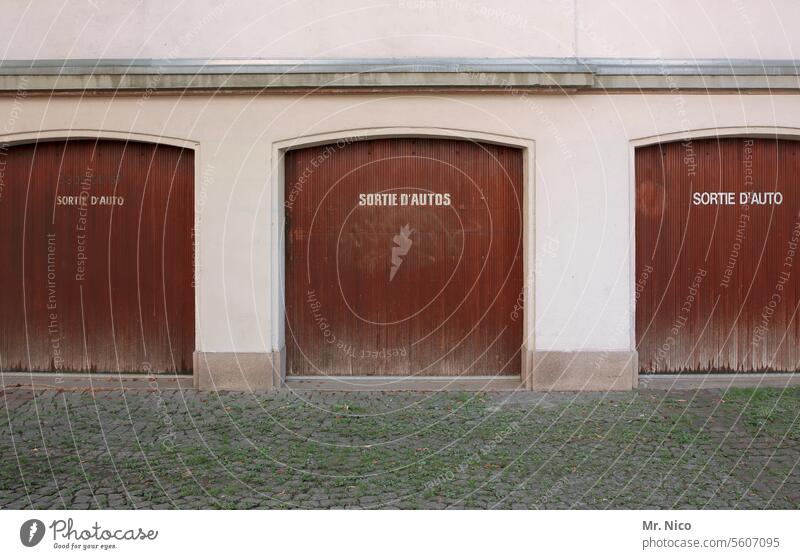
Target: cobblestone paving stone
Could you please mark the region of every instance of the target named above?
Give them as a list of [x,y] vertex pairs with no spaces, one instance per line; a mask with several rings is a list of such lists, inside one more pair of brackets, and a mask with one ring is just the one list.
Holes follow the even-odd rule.
[[355,393],[318,392],[262,394],[143,390],[131,391],[7,390],[0,395],[0,508],[579,508],[797,508],[800,503],[800,389],[708,390],[686,392],[640,391],[613,394]]

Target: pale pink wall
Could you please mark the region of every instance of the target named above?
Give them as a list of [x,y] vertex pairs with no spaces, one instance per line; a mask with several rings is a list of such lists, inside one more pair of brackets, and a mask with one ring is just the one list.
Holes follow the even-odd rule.
[[3,0],[0,21],[0,57],[7,59],[65,58],[206,58],[210,57],[287,58],[498,57],[629,57],[794,58],[800,49],[800,34],[792,31],[800,27],[800,6],[796,0],[503,0],[300,0],[293,2],[254,0],[147,0],[139,2],[112,0]]

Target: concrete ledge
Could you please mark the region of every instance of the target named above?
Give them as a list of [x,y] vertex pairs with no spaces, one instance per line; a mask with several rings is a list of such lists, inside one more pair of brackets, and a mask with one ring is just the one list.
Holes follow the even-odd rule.
[[0,377],[0,382],[3,389],[18,388],[35,390],[56,389],[93,389],[104,390],[135,389],[148,390],[191,389],[194,385],[193,377],[189,374],[182,375],[96,374],[63,374],[48,372],[1,372]]
[[343,391],[348,392],[381,391],[413,391],[417,392],[436,391],[464,391],[468,392],[489,391],[513,391],[525,389],[519,376],[498,377],[326,377],[287,377],[285,387],[292,391]]
[[771,387],[784,388],[790,386],[800,386],[800,373],[771,373],[707,374],[651,374],[639,376],[639,386],[646,389],[663,390],[720,389],[754,387]]
[[529,351],[526,361],[528,378],[526,384],[528,389],[538,391],[611,391],[631,390],[636,387],[638,364],[636,352],[624,351],[595,351],[579,352]]
[[201,390],[216,391],[222,390],[251,391],[274,390],[280,387],[283,356],[283,352],[194,352],[194,371],[195,387]]
[[548,92],[673,91],[760,91],[766,93],[800,90],[800,62],[792,60],[685,59],[678,60],[588,58],[410,58],[406,59],[122,59],[0,60],[0,95],[39,94],[87,95],[92,93],[105,94],[218,94],[222,92],[260,93],[409,91],[489,91],[512,92],[518,89]]
[[[275,364],[273,354],[259,353],[221,353],[201,354],[208,365],[202,385],[197,375],[82,374],[61,374],[49,372],[0,372],[0,389],[62,390],[185,390],[199,387],[204,390],[274,390],[281,386],[292,391],[336,391],[349,392],[382,391],[498,391],[586,391],[627,390],[636,387],[636,377],[625,389],[626,352],[613,352],[613,359],[605,352],[537,352],[526,352],[530,361],[537,359],[540,367],[536,372],[537,378],[528,380],[515,376],[501,377],[290,377],[282,385],[274,375],[270,382],[263,383],[263,378],[270,375]],[[800,373],[750,373],[728,374],[685,373],[681,374],[654,374],[638,375],[638,388],[653,390],[685,390],[760,387],[782,388],[800,385]],[[619,375],[604,366],[598,371],[597,364],[607,362],[619,366]],[[237,387],[237,383],[245,383],[246,375],[255,377],[249,386]],[[555,380],[544,375],[567,371],[564,376]],[[277,354],[279,360],[283,358],[283,352]]]

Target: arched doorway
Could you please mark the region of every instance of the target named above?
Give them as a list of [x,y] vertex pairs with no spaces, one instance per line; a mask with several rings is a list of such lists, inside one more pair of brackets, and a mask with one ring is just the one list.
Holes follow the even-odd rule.
[[800,142],[782,139],[730,137],[686,140],[636,148],[636,334],[640,373],[797,371],[800,366],[800,317],[797,310],[800,305],[800,246]]
[[0,195],[0,270],[0,368],[5,371],[99,372],[146,373],[191,372],[194,345],[193,228],[194,152],[174,146],[100,139],[39,142],[5,147],[0,154],[2,166],[2,191]]
[[286,272],[285,276],[287,375],[481,376],[521,374],[522,322],[522,198],[523,166],[522,149],[465,140],[426,138],[383,138],[314,146],[285,153]]

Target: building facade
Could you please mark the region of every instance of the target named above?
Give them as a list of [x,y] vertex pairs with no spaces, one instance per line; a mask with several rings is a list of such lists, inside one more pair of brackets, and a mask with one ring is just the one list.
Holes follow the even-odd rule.
[[349,387],[465,386],[554,390],[632,389],[642,374],[779,374],[797,371],[800,291],[795,260],[799,214],[800,124],[798,8],[791,0],[773,0],[767,8],[733,0],[480,2],[407,0],[381,5],[357,1],[266,6],[259,2],[144,2],[129,8],[109,2],[13,2],[3,23],[0,75],[0,229],[3,233],[0,365],[5,374],[190,374],[203,389],[273,389],[286,382]]

